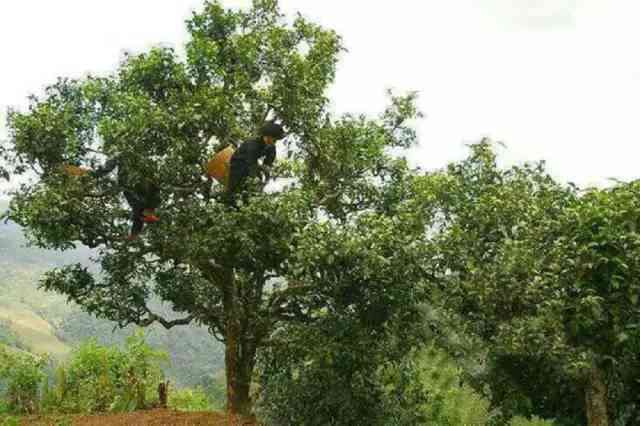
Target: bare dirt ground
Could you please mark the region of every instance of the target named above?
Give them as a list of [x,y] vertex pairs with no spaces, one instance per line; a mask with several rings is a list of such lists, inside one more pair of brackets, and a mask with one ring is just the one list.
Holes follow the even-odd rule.
[[140,426],[150,425],[155,426],[224,426],[257,426],[256,422],[249,420],[230,420],[224,413],[216,412],[182,412],[165,409],[155,409],[129,413],[97,415],[56,416],[50,417],[33,417],[23,418],[20,424],[24,426]]

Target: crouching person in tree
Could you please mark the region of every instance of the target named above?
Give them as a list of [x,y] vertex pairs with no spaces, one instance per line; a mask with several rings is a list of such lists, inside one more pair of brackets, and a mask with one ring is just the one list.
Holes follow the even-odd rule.
[[[282,139],[285,135],[283,127],[275,122],[267,122],[260,130],[258,137],[250,139],[242,143],[238,149],[231,155],[227,191],[227,200],[229,204],[235,207],[237,194],[246,190],[246,184],[247,178],[257,177],[260,171],[264,173],[266,178],[268,178],[268,170],[274,163],[276,156],[276,152],[275,141]],[[262,158],[262,169],[257,163]]]
[[161,202],[160,188],[152,177],[146,176],[133,176],[128,169],[120,157],[116,157],[109,160],[101,167],[88,173],[97,178],[103,177],[110,173],[117,167],[117,183],[122,188],[125,198],[131,209],[131,219],[132,223],[129,240],[135,239],[142,231],[145,223],[154,223],[159,221],[159,217],[155,215],[155,210],[160,206]]

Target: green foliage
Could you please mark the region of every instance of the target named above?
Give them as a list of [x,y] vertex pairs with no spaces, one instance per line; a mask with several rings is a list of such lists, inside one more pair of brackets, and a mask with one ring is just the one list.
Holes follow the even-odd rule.
[[545,420],[535,416],[529,419],[522,417],[516,417],[511,420],[509,424],[511,426],[553,426],[553,421]]
[[0,418],[1,422],[2,421],[1,425],[4,426],[19,426],[20,424],[20,419],[17,417],[10,416],[5,418],[1,417]]
[[[60,367],[58,375],[60,380],[57,384],[57,394],[60,398],[58,403],[61,410],[71,412],[93,412],[106,411],[114,395],[113,377],[110,373],[111,368],[122,365],[125,360],[117,350],[97,346],[94,342],[88,342],[80,347],[73,355],[72,359],[68,366]],[[117,374],[123,374],[118,368]]]
[[193,389],[187,388],[175,389],[177,390],[170,391],[168,405],[170,408],[182,411],[206,411],[214,409],[211,404],[208,396],[203,389],[199,388]]
[[[639,341],[636,326],[639,311],[640,235],[637,231],[640,209],[637,182],[619,185],[607,190],[578,191],[575,187],[558,184],[546,172],[543,164],[499,169],[490,142],[484,141],[471,147],[471,154],[467,160],[451,165],[442,176],[425,175],[423,199],[430,202],[434,195],[440,200],[441,233],[436,239],[442,258],[441,264],[443,309],[462,322],[461,330],[484,341],[488,350],[487,369],[475,377],[478,390],[489,384],[491,402],[509,414],[538,415],[557,418],[560,423],[573,424],[585,422],[584,391],[589,371],[595,367],[607,372],[611,388],[624,387],[632,395],[637,384],[624,372],[637,371],[638,359],[630,354],[636,353]],[[611,401],[619,414],[625,397],[620,394]]]
[[219,410],[224,410],[226,403],[226,383],[224,369],[213,374],[210,373],[202,378],[197,388],[201,388],[208,398],[210,406],[214,409]]
[[46,357],[36,357],[29,354],[14,352],[10,352],[6,349],[0,347],[0,380],[6,389],[4,397],[7,403],[6,407],[8,411],[20,413],[32,413],[38,411],[39,393],[39,388],[40,384],[45,377],[44,370],[48,361]]
[[[391,356],[383,353],[382,344],[378,344],[363,335],[357,335],[363,340],[355,340],[354,331],[344,330],[340,338],[334,339],[323,332],[302,329],[297,331],[288,330],[286,344],[271,348],[262,355],[257,406],[258,417],[268,424],[291,424],[324,425],[358,424],[385,425],[389,424],[408,425],[421,424],[421,414],[414,409],[425,397],[414,376],[401,374],[408,369],[401,362],[388,360]],[[311,337],[319,346],[311,347],[306,345]]]
[[167,362],[169,358],[167,353],[163,351],[154,349],[145,342],[143,331],[138,332],[127,339],[124,352],[126,362],[124,366],[128,376],[129,386],[135,388],[136,399],[138,408],[146,406],[146,400],[150,397],[157,396],[157,388],[159,383],[164,379],[161,364]]
[[[158,324],[145,329],[146,341],[153,347],[160,347],[169,353],[172,362],[164,368],[165,374],[175,385],[183,387],[190,387],[202,385],[202,378],[214,372],[223,370],[224,356],[224,350],[223,345],[211,338],[209,331],[202,327],[191,326],[178,329],[166,330]],[[126,340],[137,328],[133,325],[120,329],[114,329],[114,323],[93,317],[86,313],[77,311],[65,316],[57,331],[61,339],[71,345],[79,344],[94,335],[97,343],[106,346],[117,346],[124,347]],[[168,315],[172,315],[171,310],[158,304],[154,304],[154,311]]]
[[[327,348],[327,341],[315,347],[306,349],[303,359],[299,358],[302,354],[301,348],[293,351],[288,341],[288,350],[277,349],[279,363],[269,364],[273,371],[261,370],[263,375],[260,382],[258,411],[262,419],[269,424],[360,424],[407,425],[424,424],[444,426],[473,425],[490,425],[500,418],[489,406],[490,402],[464,382],[465,374],[450,357],[433,345],[416,352],[409,353],[401,362],[381,364],[374,361],[365,366],[365,359],[359,359],[359,365],[353,366],[354,353],[340,354],[338,347]],[[514,417],[508,424],[516,426],[551,426],[554,422],[535,418],[529,420],[522,417]],[[372,348],[367,354],[375,356],[376,348],[368,342],[363,345]],[[318,334],[310,337],[319,343]],[[353,350],[353,346],[349,349],[346,344],[343,350]]]
[[426,413],[426,424],[433,424],[445,426],[466,425],[487,425],[491,417],[488,401],[471,389],[468,385],[463,383],[463,373],[452,361],[449,357],[434,347],[429,347],[416,354],[416,366],[413,371],[425,388],[428,398],[421,408]]
[[[405,373],[417,377],[417,381],[427,395],[427,399],[418,408],[424,415],[424,424],[444,426],[471,425],[488,425],[501,424],[500,410],[490,409],[490,401],[481,394],[477,392],[465,381],[469,376],[457,363],[461,360],[456,360],[432,344],[411,355],[412,360],[409,371]],[[514,417],[508,424],[512,426],[518,425],[523,426],[552,425],[554,422],[535,418],[529,420],[522,417]]]
[[48,392],[48,408],[65,412],[83,412],[128,411],[147,407],[150,400],[157,397],[157,385],[163,378],[159,363],[167,359],[167,354],[152,349],[145,341],[141,332],[130,337],[124,350],[114,347],[99,346],[95,341],[88,341],[74,351],[70,360],[56,370],[55,387]]
[[391,418],[399,424],[415,424],[419,419],[411,409],[423,396],[411,377],[402,375],[393,386],[398,389],[393,393],[387,390],[390,381],[384,372],[402,362],[403,356],[421,340],[416,326],[420,320],[417,306],[424,296],[424,288],[416,285],[424,280],[424,272],[417,260],[423,253],[415,236],[401,230],[408,222],[395,222],[387,218],[363,214],[351,227],[337,229],[327,224],[311,227],[300,236],[296,258],[295,281],[301,287],[323,287],[323,300],[299,298],[300,307],[318,312],[311,321],[282,328],[272,339],[273,343],[261,354],[260,367],[259,414],[266,420],[278,424],[356,424],[361,421],[371,425],[386,424]]

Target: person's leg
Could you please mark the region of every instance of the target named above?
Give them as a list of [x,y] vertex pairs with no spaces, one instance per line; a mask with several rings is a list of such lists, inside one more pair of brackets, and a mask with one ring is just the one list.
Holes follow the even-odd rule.
[[238,161],[232,161],[230,166],[229,181],[227,189],[227,200],[229,205],[236,206],[236,199],[237,193],[243,191],[243,184],[246,179],[249,171],[247,166],[244,162]]
[[159,221],[159,217],[155,215],[155,209],[159,207],[161,203],[160,188],[152,184],[147,187],[145,192],[142,197],[143,201],[144,208],[143,213],[143,220],[148,223],[154,223]]
[[132,220],[132,224],[130,232],[129,239],[133,239],[135,238],[141,233],[144,226],[144,223],[142,215],[141,215],[134,217]]
[[138,195],[131,191],[125,190],[124,195],[131,209],[131,215],[132,225],[131,229],[130,238],[135,238],[142,230],[144,225],[143,218],[143,213],[144,207]]

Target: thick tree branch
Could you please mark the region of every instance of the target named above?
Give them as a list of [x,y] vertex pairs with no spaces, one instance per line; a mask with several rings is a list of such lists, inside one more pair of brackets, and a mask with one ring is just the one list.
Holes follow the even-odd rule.
[[191,323],[195,318],[195,316],[191,315],[184,318],[173,320],[168,320],[156,314],[152,313],[149,309],[145,308],[145,310],[147,313],[147,318],[136,321],[136,324],[142,327],[148,326],[156,322],[160,323],[164,328],[168,330],[175,326],[182,325],[187,325]]

